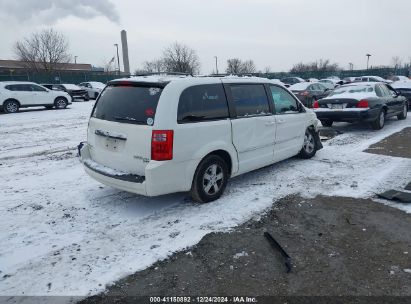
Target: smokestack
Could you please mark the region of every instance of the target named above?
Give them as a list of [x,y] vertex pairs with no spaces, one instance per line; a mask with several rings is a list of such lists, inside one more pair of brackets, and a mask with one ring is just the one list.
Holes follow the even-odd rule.
[[122,30],[121,33],[122,48],[123,56],[123,60],[124,72],[128,75],[130,75],[130,69],[128,52],[127,33],[125,30]]

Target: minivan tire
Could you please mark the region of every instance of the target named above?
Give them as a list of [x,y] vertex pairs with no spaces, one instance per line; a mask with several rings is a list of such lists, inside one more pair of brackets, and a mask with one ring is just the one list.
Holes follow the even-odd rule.
[[406,104],[404,104],[403,111],[401,114],[397,115],[398,120],[405,120],[407,117],[408,109]]
[[308,128],[305,133],[303,146],[299,153],[299,157],[306,159],[312,158],[316,153],[317,149],[314,132],[312,128]]
[[200,163],[197,168],[194,176],[190,193],[193,199],[194,200],[201,203],[205,203],[213,201],[218,199],[223,193],[227,185],[228,178],[229,174],[228,169],[228,165],[220,156],[212,154],[203,159]]
[[18,101],[14,100],[8,100],[4,102],[3,107],[3,111],[6,113],[17,113],[19,111],[20,105]]

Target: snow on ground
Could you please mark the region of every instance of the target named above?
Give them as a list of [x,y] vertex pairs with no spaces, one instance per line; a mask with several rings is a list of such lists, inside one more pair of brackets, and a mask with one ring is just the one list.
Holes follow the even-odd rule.
[[[224,196],[218,201],[203,205],[192,202],[186,194],[176,194],[153,198],[148,198],[120,191],[100,184],[87,176],[76,158],[76,144],[85,139],[88,117],[92,107],[90,103],[74,103],[69,109],[60,111],[26,111],[18,114],[0,115],[0,194],[0,295],[52,295],[85,296],[100,292],[109,284],[120,278],[147,267],[159,259],[163,259],[174,252],[195,244],[209,232],[229,229],[253,217],[257,218],[278,199],[290,194],[299,193],[309,198],[319,194],[358,197],[371,197],[377,192],[395,187],[400,188],[411,180],[411,160],[361,152],[370,145],[406,127],[411,126],[411,118],[401,122],[391,118],[382,131],[373,131],[366,125],[337,124],[337,128],[345,133],[325,143],[324,148],[311,160],[292,159],[244,175],[231,180]],[[410,208],[390,203],[395,207],[411,212]]]

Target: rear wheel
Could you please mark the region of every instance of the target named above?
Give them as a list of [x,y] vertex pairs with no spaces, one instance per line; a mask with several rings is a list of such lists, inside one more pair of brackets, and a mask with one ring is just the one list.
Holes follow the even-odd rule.
[[321,120],[321,124],[325,127],[331,127],[333,125],[333,121],[331,120]]
[[228,178],[228,168],[227,164],[220,156],[214,155],[210,155],[203,159],[197,168],[193,181],[191,190],[190,194],[194,200],[203,203],[211,202],[217,199],[221,196],[225,189],[227,184]]
[[56,109],[65,109],[67,107],[68,103],[66,99],[62,97],[58,97],[55,101],[55,105]]
[[398,115],[397,116],[398,120],[405,120],[407,117],[408,109],[406,104],[404,104],[402,113]]
[[371,124],[372,128],[375,130],[379,130],[383,128],[385,124],[386,113],[384,109],[382,109],[379,114],[377,118]]
[[19,111],[20,105],[16,100],[9,100],[5,102],[4,101],[3,108],[4,112],[7,113],[15,113]]
[[306,159],[312,158],[316,153],[316,149],[315,136],[314,131],[310,128],[308,128],[305,133],[303,146],[299,154],[300,157]]

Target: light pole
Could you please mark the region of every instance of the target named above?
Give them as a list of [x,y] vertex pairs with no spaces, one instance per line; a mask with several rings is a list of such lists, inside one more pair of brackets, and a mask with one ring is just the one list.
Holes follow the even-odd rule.
[[353,65],[354,67],[353,63],[350,62],[349,64],[350,68],[350,71],[354,70],[353,69]]
[[372,55],[370,54],[366,54],[367,58],[367,71],[369,68],[369,60]]
[[77,60],[78,56],[74,56],[75,65],[76,63],[77,65]]
[[116,46],[117,53],[117,57],[118,69],[118,73],[120,76],[120,66],[119,55],[118,44],[114,44],[114,46]]
[[217,76],[219,74],[218,69],[218,57],[216,56],[214,56],[215,59],[216,71]]

